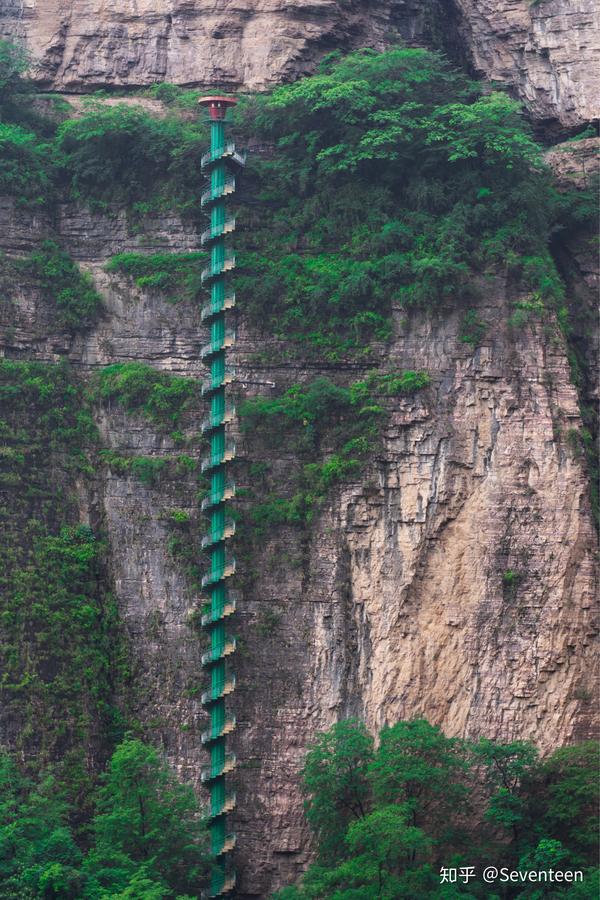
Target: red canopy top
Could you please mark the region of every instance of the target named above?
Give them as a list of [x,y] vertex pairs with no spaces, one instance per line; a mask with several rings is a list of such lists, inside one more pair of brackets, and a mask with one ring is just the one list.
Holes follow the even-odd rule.
[[237,103],[237,99],[231,97],[214,95],[216,96],[206,96],[199,99],[198,102],[201,106],[207,107],[209,111],[211,119],[223,119],[225,116],[228,108],[233,106]]

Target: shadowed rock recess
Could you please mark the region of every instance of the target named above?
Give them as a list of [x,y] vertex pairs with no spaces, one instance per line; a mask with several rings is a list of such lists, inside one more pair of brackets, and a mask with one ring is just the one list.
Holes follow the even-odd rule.
[[[585,461],[573,438],[582,428],[580,401],[570,373],[568,348],[558,328],[533,321],[517,331],[509,325],[517,288],[501,275],[481,277],[475,311],[487,330],[476,350],[461,338],[463,310],[447,309],[425,314],[394,310],[392,338],[376,348],[368,367],[429,372],[431,385],[411,397],[391,397],[381,448],[363,471],[330,491],[307,530],[282,525],[252,544],[253,557],[237,556],[243,579],[235,627],[239,639],[233,704],[239,726],[230,743],[240,762],[232,782],[239,801],[231,823],[238,836],[239,897],[261,897],[298,876],[311,858],[311,842],[303,815],[297,770],[314,732],[346,716],[361,715],[373,730],[402,718],[425,717],[451,735],[532,740],[544,751],[594,734],[596,541]],[[418,44],[446,14],[476,70],[513,86],[536,118],[572,127],[592,119],[594,11],[592,0],[443,4],[432,19],[429,3],[242,0],[234,4],[186,0],[135,2],[0,0],[0,31],[24,39],[36,58],[39,84],[66,92],[165,81],[253,89],[308,73],[325,52],[368,44],[378,48],[397,35]],[[178,434],[114,403],[97,404],[95,416],[105,460],[73,480],[81,520],[108,535],[107,582],[117,599],[131,654],[127,707],[180,775],[198,788],[206,755],[199,738],[206,719],[200,703],[202,638],[198,626],[198,593],[189,569],[198,564],[201,527],[198,476],[204,406],[199,390],[177,425]],[[208,336],[197,302],[171,302],[167,292],[142,287],[104,265],[115,253],[200,250],[199,233],[170,214],[133,221],[119,208],[95,213],[71,202],[59,204],[52,221],[5,198],[0,199],[0,249],[10,260],[25,256],[51,235],[92,278],[105,304],[98,322],[74,336],[62,329],[35,279],[4,272],[0,312],[0,354],[11,360],[70,361],[76,379],[86,382],[104,365],[141,361],[161,371],[197,379],[207,375],[199,353]],[[265,339],[246,322],[241,306],[235,355],[240,391],[246,396],[276,392],[323,373],[341,384],[356,381],[363,371],[354,360],[327,364],[279,357],[277,342],[269,337],[273,363],[265,362]],[[275,449],[237,426],[238,488],[252,485],[252,464],[266,461],[285,492],[294,452],[284,441]],[[588,304],[599,281],[588,243],[562,248],[569,303]],[[594,140],[560,145],[548,157],[560,183],[584,183],[593,165]],[[132,455],[164,462],[159,478],[142,478],[118,460]],[[9,744],[15,742],[15,722],[6,708],[1,726]],[[594,354],[584,341],[590,372]]]

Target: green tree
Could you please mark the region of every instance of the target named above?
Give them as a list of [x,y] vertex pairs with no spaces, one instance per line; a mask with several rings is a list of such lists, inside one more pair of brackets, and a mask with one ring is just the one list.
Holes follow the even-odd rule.
[[401,722],[381,732],[378,750],[369,768],[369,775],[377,802],[401,804],[409,813],[411,824],[423,828],[427,825],[427,832],[445,844],[460,837],[457,822],[458,817],[466,812],[469,789],[466,776],[468,770],[465,743],[457,739],[446,737],[439,728],[423,720]]
[[302,774],[304,787],[307,794],[306,809],[308,821],[318,837],[320,854],[325,859],[336,859],[342,850],[344,835],[350,822],[366,815],[370,804],[370,790],[367,777],[368,767],[373,755],[373,741],[363,723],[353,720],[337,723],[328,731],[318,735],[314,745],[307,754]]
[[322,873],[320,878],[316,872],[307,880],[308,895],[319,896],[323,893],[343,897],[385,898],[385,900],[413,896],[414,874],[403,877],[408,869],[415,868],[430,855],[431,841],[422,830],[409,824],[411,811],[396,805],[379,807],[362,818],[349,824],[345,838],[346,859],[333,869]]
[[58,797],[56,781],[49,775],[37,786],[23,777],[10,757],[3,752],[0,756],[0,899],[5,900],[28,900],[36,898],[54,898],[58,900],[74,900],[81,896],[82,880],[80,870],[82,856],[67,822],[67,805]]
[[528,788],[527,799],[530,820],[536,823],[536,831],[541,835],[557,841],[568,850],[573,867],[597,864],[599,787],[598,772],[600,768],[599,748],[596,742],[589,741],[577,745],[559,748],[538,766]]
[[530,780],[534,774],[538,756],[536,748],[530,742],[516,741],[506,744],[502,744],[483,738],[473,748],[474,757],[481,762],[485,768],[487,781],[491,789],[488,807],[485,814],[487,820],[507,831],[511,834],[514,842],[513,852],[518,851],[524,830],[528,823],[526,790]]
[[152,891],[165,890],[164,897],[174,897],[178,894],[197,892],[198,882],[206,875],[208,854],[206,832],[197,802],[191,789],[180,784],[161,760],[157,751],[138,740],[127,739],[118,746],[112,757],[97,796],[97,810],[92,826],[96,845],[85,860],[85,872],[88,878],[87,898],[101,897],[108,892],[134,897],[135,881],[139,882],[142,877],[152,881]]

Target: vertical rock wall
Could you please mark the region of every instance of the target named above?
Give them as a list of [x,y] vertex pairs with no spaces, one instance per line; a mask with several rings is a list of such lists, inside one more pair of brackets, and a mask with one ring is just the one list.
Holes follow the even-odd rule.
[[[398,309],[393,340],[378,349],[377,363],[392,370],[428,370],[433,385],[413,398],[392,400],[381,453],[355,482],[343,484],[326,499],[308,534],[289,527],[258,543],[245,571],[246,583],[235,628],[241,640],[235,701],[239,725],[233,742],[241,763],[237,772],[239,853],[243,896],[260,897],[300,872],[310,852],[297,776],[299,762],[314,731],[346,715],[363,714],[374,729],[399,717],[425,716],[455,735],[534,739],[544,749],[593,734],[594,551],[596,543],[589,507],[587,477],[576,439],[581,423],[563,338],[553,322],[512,329],[507,323],[515,296],[501,274],[482,280],[478,313],[488,328],[476,352],[460,340],[462,312],[451,309],[405,319]],[[173,536],[194,542],[198,508],[196,476],[171,462],[156,486],[103,467],[96,475],[94,496],[109,538],[111,574],[132,647],[131,710],[185,778],[197,784],[204,755],[199,739],[203,714],[199,703],[201,638],[192,621],[199,599],[174,549]],[[73,341],[52,331],[52,319],[41,298],[27,284],[16,285],[4,307],[4,352],[10,357],[56,359],[67,355],[85,378],[99,365],[134,358],[177,374],[200,377],[199,345],[206,339],[197,308],[138,290],[125,277],[103,271],[106,256],[139,245],[122,214],[95,216],[72,206],[63,206],[60,221],[64,244],[101,287],[107,310],[95,329]],[[97,419],[105,445],[117,452],[176,459],[179,449],[145,420],[108,407]],[[242,305],[238,349],[243,392],[268,392],[320,373],[300,360],[273,366],[255,363],[262,343],[244,322]],[[248,484],[248,465],[266,459],[285,491],[293,461],[292,447],[265,448],[256,435],[239,435],[239,485]],[[44,234],[44,221],[3,204],[5,250],[19,255]],[[195,249],[197,237],[174,220],[148,222],[143,244],[150,248]],[[188,454],[200,455],[195,437],[203,413],[200,405],[184,424]],[[326,374],[342,383],[357,379],[357,368],[340,364]],[[191,515],[183,536],[169,516],[174,508]]]
[[0,0],[0,35],[24,41],[35,61],[35,75],[43,86],[65,92],[84,92],[102,87],[135,87],[163,81],[193,85],[219,86],[237,90],[256,90],[312,72],[324,54],[337,49],[383,46],[401,40],[410,43],[432,42],[445,46],[449,34],[456,35],[462,54],[482,76],[510,86],[525,102],[535,120],[549,120],[569,129],[598,118],[598,97],[600,86],[600,22],[596,0],[402,0],[313,0],[296,4],[285,0],[236,0],[235,4],[205,0],[172,0],[107,2],[88,0]]

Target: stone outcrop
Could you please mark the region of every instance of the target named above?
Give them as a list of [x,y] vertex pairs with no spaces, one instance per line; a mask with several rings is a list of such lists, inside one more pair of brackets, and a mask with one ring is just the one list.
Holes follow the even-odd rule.
[[570,129],[597,118],[600,89],[600,25],[596,0],[381,0],[313,0],[297,3],[286,0],[153,0],[109,2],[102,0],[0,0],[0,35],[24,40],[36,63],[36,77],[42,86],[66,92],[83,92],[102,87],[127,88],[167,81],[180,84],[221,87],[233,90],[256,90],[312,72],[324,54],[333,50],[368,46],[380,48],[399,39],[412,43],[445,44],[450,34],[460,43],[460,52],[483,77],[508,85],[524,100],[535,120],[552,121]]
[[545,155],[546,162],[552,171],[555,182],[560,191],[574,187],[580,189],[593,189],[595,180],[600,174],[600,142],[598,138],[592,137],[562,143],[554,146]]
[[[432,315],[396,313],[393,340],[379,348],[377,362],[390,370],[425,369],[432,375],[431,387],[412,398],[392,400],[381,451],[360,477],[339,487],[324,502],[308,534],[290,527],[254,547],[252,559],[239,565],[245,581],[235,628],[243,647],[236,657],[238,729],[232,742],[241,762],[237,773],[240,897],[266,897],[274,887],[297,876],[311,856],[298,782],[299,763],[315,731],[346,715],[361,714],[373,729],[402,717],[425,716],[453,735],[533,739],[545,750],[594,733],[594,537],[584,459],[579,451],[580,414],[563,338],[551,320],[513,329],[508,322],[516,297],[501,274],[481,282],[478,311],[488,330],[477,351],[461,341],[462,312],[448,309]],[[192,622],[198,599],[170,540],[179,535],[169,513],[176,508],[192,517],[188,538],[197,547],[198,484],[193,474],[169,469],[154,487],[103,466],[94,477],[94,501],[109,538],[111,575],[132,646],[132,710],[183,777],[196,784],[205,756],[200,740],[204,714],[199,704],[201,637]],[[122,250],[197,249],[197,234],[172,218],[157,218],[132,232],[123,213],[92,215],[84,209],[65,203],[57,220],[62,242],[83,268],[92,273],[104,297],[105,313],[94,329],[74,339],[53,330],[52,314],[35,288],[24,282],[4,295],[2,351],[14,358],[69,359],[85,378],[96,366],[135,358],[178,374],[201,377],[199,347],[206,338],[196,304],[169,304],[162,295],[137,289],[127,277],[104,271],[105,258]],[[237,363],[244,395],[271,391],[320,373],[299,360],[280,365],[256,362],[263,346],[244,319],[241,299]],[[105,445],[119,453],[175,458],[179,452],[171,437],[118,409],[104,409],[97,420]],[[47,233],[48,222],[5,201],[0,205],[2,250],[21,256]],[[284,492],[295,460],[293,446],[264,447],[255,435],[239,435],[239,486],[249,485],[248,465],[266,458]],[[200,455],[193,441],[204,411],[199,406],[184,424],[188,454]],[[326,374],[344,384],[358,375],[341,364]]]
[[510,86],[525,103],[533,119],[554,121],[565,127],[576,127],[599,118],[600,74],[600,9],[594,0],[450,0],[450,6],[457,14],[457,27],[464,49],[476,71],[488,79]]
[[312,71],[322,55],[335,49],[362,46],[382,46],[394,34],[410,41],[421,33],[425,5],[419,0],[384,0],[383,4],[363,0],[314,0],[298,3],[281,0],[237,0],[233,3],[216,0],[148,0],[105,3],[101,0],[55,0],[51,4],[33,0],[2,0],[0,7],[0,33],[24,38],[34,58],[39,61],[36,74],[41,83],[65,91],[85,91],[95,87],[147,85],[158,81],[253,90]]
[[[600,358],[598,352],[600,345],[597,311],[597,300],[600,288],[600,275],[596,236],[583,229],[579,234],[575,233],[566,242],[563,235],[557,234],[553,249],[571,298],[573,340],[585,362],[587,381],[585,385],[586,404],[596,410],[600,399]],[[596,202],[598,179],[600,175],[600,138],[589,138],[558,144],[546,153],[546,160],[552,171],[559,192],[577,188],[588,192],[591,204]]]

